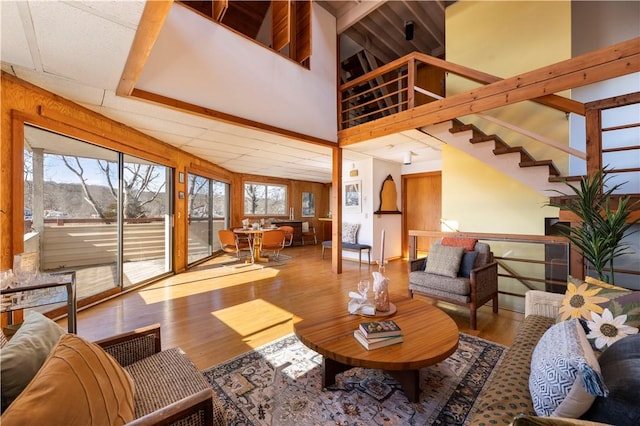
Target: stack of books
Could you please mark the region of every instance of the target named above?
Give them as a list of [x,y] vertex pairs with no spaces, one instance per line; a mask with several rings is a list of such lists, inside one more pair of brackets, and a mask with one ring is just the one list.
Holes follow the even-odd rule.
[[382,321],[362,322],[357,330],[354,331],[354,336],[358,342],[362,344],[367,350],[375,349],[403,342],[403,336],[400,327],[392,320],[384,320]]

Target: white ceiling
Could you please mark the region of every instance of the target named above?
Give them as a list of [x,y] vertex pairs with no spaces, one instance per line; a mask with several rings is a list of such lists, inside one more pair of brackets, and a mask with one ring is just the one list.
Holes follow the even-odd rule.
[[[177,111],[135,99],[116,96],[115,92],[126,62],[144,6],[145,1],[13,1],[1,0],[0,4],[1,22],[1,56],[3,70],[156,138],[234,172],[322,182],[331,182],[331,149],[326,147],[307,143],[256,129],[247,128]],[[376,139],[351,146],[342,153],[346,164],[372,157],[401,164],[406,152],[411,151],[414,162],[440,160],[440,142],[416,130]]]

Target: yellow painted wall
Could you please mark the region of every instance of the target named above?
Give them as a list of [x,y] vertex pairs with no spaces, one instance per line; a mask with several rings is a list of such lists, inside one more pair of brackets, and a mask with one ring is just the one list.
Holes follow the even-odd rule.
[[501,172],[488,166],[471,156],[453,147],[445,145],[442,151],[442,214],[444,219],[457,221],[459,230],[465,232],[475,232],[544,235],[544,217],[557,217],[559,209],[546,206],[548,198],[507,176]]
[[[486,165],[482,162],[456,148],[447,145],[442,148],[442,216],[448,221],[456,221],[461,232],[473,232],[536,235],[544,235],[544,217],[558,217],[558,209],[546,206],[548,198],[511,179],[504,174]],[[508,258],[545,259],[544,246],[539,244],[515,244],[490,241],[491,248],[495,255],[504,258],[502,262],[522,276],[535,277],[544,276],[544,265],[510,262]],[[524,291],[522,284],[515,280],[507,278],[500,278],[500,290],[519,294]],[[501,301],[501,307],[510,306],[516,310],[521,310],[521,300],[509,298]]]
[[[571,58],[571,1],[459,1],[446,9],[446,60],[505,78],[510,77]],[[493,110],[489,114],[568,146],[569,140],[569,122],[565,113],[531,102],[526,102]],[[538,160],[553,159],[562,174],[568,171],[568,158],[566,154],[484,120],[470,116],[464,118],[464,122],[477,124],[486,134],[499,134],[510,146],[523,146]],[[451,95],[471,89],[479,85],[450,75],[447,79],[447,94]],[[557,94],[569,97],[569,92]]]

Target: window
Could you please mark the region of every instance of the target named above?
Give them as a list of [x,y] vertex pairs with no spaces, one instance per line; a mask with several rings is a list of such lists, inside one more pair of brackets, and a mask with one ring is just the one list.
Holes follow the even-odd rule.
[[188,178],[188,262],[191,264],[212,255],[215,251],[220,249],[218,230],[229,228],[229,184],[189,173]]
[[244,188],[244,215],[287,215],[287,186],[283,185],[258,183],[245,183]]
[[156,278],[172,270],[172,228],[170,218],[172,211],[172,169],[148,160],[97,146],[90,143],[33,126],[24,125],[24,185],[25,245],[39,253],[39,270],[46,272],[72,269],[76,271],[76,291],[79,300],[112,295],[114,288],[118,290]]

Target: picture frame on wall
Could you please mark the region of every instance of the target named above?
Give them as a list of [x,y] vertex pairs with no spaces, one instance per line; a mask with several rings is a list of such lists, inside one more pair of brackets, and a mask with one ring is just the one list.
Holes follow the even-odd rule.
[[351,181],[349,182],[345,182],[343,186],[343,211],[346,213],[360,213],[362,209],[362,200],[361,181]]
[[302,192],[302,217],[315,217],[315,198],[314,193],[308,192]]

